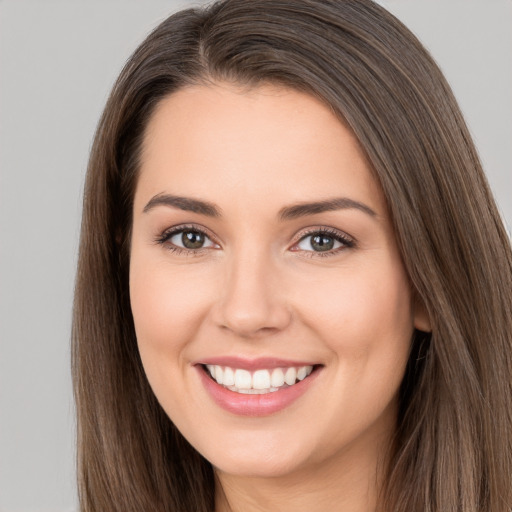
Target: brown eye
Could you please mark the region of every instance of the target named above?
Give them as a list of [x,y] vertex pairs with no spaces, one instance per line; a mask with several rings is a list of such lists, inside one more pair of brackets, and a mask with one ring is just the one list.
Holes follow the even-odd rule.
[[335,241],[333,237],[322,235],[316,235],[311,237],[310,244],[313,250],[321,252],[330,250],[334,248]]
[[184,248],[191,249],[198,249],[204,246],[205,238],[205,234],[195,231],[183,231],[181,235],[181,241]]
[[208,236],[201,231],[194,229],[179,229],[165,236],[161,239],[161,243],[169,243],[177,248],[183,249],[191,251],[207,248],[217,247]]
[[333,233],[329,231],[317,231],[302,237],[296,246],[296,250],[305,251],[312,253],[326,253],[330,252],[335,253],[341,249],[354,247],[354,241],[343,234]]

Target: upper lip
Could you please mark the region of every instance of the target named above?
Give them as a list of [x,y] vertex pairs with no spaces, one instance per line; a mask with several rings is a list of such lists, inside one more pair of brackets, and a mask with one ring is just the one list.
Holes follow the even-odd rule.
[[209,357],[196,361],[193,365],[211,365],[226,366],[231,368],[244,369],[250,371],[261,369],[268,369],[294,367],[313,366],[318,364],[317,362],[291,360],[273,357],[261,357],[252,359],[235,356],[217,356],[215,357]]

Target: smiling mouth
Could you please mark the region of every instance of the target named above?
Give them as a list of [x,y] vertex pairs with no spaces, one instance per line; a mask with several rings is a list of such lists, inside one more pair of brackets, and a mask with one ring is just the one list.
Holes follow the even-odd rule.
[[202,365],[205,371],[216,383],[233,392],[243,394],[266,394],[276,392],[291,387],[309,377],[316,367],[309,365],[303,366],[267,369],[259,369],[252,372],[245,369],[234,368],[226,366],[214,365]]

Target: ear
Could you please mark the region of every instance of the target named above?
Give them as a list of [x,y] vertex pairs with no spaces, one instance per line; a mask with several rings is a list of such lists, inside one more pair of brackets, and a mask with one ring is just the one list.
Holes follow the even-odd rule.
[[414,328],[420,331],[428,333],[432,331],[431,322],[427,309],[423,301],[415,294],[413,301],[413,322]]

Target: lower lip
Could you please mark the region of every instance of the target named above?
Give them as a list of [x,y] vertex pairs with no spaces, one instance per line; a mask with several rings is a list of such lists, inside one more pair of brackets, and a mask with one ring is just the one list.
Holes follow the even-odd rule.
[[319,373],[318,367],[307,377],[303,380],[291,386],[276,391],[263,394],[246,394],[234,392],[220,385],[209,376],[200,364],[197,368],[203,384],[206,389],[217,405],[233,414],[244,416],[264,416],[276,413],[286,408],[307,392]]

